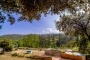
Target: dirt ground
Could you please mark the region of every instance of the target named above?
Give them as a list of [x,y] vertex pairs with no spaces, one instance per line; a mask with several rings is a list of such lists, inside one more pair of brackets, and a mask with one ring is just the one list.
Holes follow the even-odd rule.
[[0,55],[0,60],[31,60],[29,58],[25,58],[13,57],[9,55]]
[[[34,55],[43,56],[47,56],[43,53],[45,53],[45,51],[33,50],[32,51],[32,56]],[[71,60],[69,59],[64,59],[60,57],[55,57],[51,56],[52,58],[52,60]],[[14,51],[11,53],[15,52],[22,53],[26,53],[27,50],[16,50],[18,51]]]
[[[32,60],[29,58],[23,58],[25,57],[22,58],[18,57],[14,57],[10,56],[10,53],[9,55],[7,54],[3,55],[0,55],[0,60]],[[34,55],[43,56],[47,56],[43,53],[45,53],[45,51],[34,50],[33,49],[31,54]],[[27,52],[27,50],[23,50],[19,49],[15,51],[10,52],[13,53],[15,53],[16,52],[20,54],[23,54]],[[70,59],[65,59],[58,57],[52,57],[52,60],[68,60]]]
[[[37,50],[32,50],[32,53],[30,54],[35,55],[39,55],[40,56],[44,54],[46,52]],[[27,50],[17,49],[19,50],[13,51],[10,53],[15,53],[16,52],[20,54],[23,54],[27,52]]]

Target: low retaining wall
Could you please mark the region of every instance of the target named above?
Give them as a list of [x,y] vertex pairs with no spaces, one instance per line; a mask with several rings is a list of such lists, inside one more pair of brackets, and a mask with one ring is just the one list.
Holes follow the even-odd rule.
[[86,60],[85,57],[86,56],[77,56],[68,54],[62,53],[61,56],[61,58],[64,58],[76,60]]
[[56,56],[60,56],[61,55],[61,51],[55,50],[45,50],[45,55]]
[[33,58],[31,59],[35,59],[44,60],[52,60],[52,57],[48,57],[40,56],[35,55],[31,57]]

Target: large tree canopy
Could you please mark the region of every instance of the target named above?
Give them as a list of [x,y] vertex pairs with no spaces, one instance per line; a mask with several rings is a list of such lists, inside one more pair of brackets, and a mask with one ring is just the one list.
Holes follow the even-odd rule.
[[80,50],[84,50],[81,52],[86,53],[85,49],[86,50],[87,50],[88,44],[88,43],[90,40],[90,12],[88,11],[89,12],[80,11],[83,13],[78,12],[75,14],[68,14],[70,15],[66,14],[68,15],[63,15],[58,22],[57,20],[56,23],[56,27],[59,31],[63,31],[64,33],[68,35],[79,36],[81,41],[79,46]]
[[85,8],[89,2],[88,0],[0,0],[0,23],[4,23],[5,19],[6,19],[11,23],[9,24],[13,24],[15,21],[15,16],[14,18],[13,13],[20,14],[22,15],[18,18],[18,21],[23,21],[23,20],[31,22],[34,20],[39,20],[41,16],[41,15],[43,12],[46,17],[46,14],[61,14],[62,11],[68,10],[68,12],[70,12],[75,13],[76,9],[77,11],[78,9],[77,7],[81,7],[79,9],[81,9]]
[[71,15],[73,14],[69,15],[63,15],[60,19],[60,21],[56,21],[56,27],[59,31],[63,31],[65,34],[69,35],[80,36],[78,35],[83,36],[85,36],[89,41],[90,39],[90,13],[83,13],[79,15]]

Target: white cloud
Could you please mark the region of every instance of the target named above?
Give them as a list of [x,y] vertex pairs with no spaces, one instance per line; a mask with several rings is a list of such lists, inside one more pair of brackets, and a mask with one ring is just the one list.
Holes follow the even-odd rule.
[[50,32],[46,30],[43,30],[42,32],[43,34],[48,33]]
[[59,33],[59,31],[57,30],[55,30],[51,28],[48,28],[42,31],[43,34],[54,33]]
[[55,31],[50,28],[47,28],[47,31],[52,32],[53,32]]
[[60,21],[58,18],[56,21]]

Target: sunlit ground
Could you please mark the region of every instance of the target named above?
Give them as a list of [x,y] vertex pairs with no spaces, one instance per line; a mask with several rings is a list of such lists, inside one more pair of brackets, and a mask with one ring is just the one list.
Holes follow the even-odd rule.
[[0,60],[30,60],[30,58],[23,58],[17,57],[13,57],[9,55],[0,55]]

